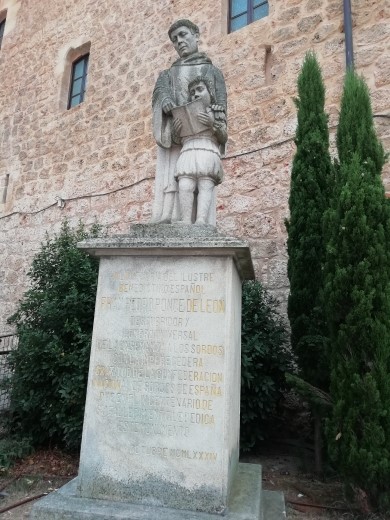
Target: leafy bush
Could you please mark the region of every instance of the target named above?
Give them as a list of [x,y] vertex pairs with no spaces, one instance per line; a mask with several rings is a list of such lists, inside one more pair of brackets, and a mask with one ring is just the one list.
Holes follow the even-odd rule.
[[242,308],[242,347],[241,388],[241,450],[246,451],[254,447],[257,442],[266,438],[269,433],[269,429],[275,414],[278,402],[286,386],[285,373],[293,370],[293,360],[291,352],[288,347],[288,335],[283,320],[276,310],[277,300],[270,296],[258,281],[249,281],[243,283]]
[[24,457],[30,454],[32,450],[31,438],[27,437],[17,436],[15,437],[0,439],[0,470],[5,470],[11,467],[15,461]]
[[25,293],[16,313],[9,318],[9,323],[15,324],[20,346],[10,354],[9,360],[13,373],[11,380],[11,407],[10,411],[12,431],[31,436],[33,445],[38,445],[50,442],[58,443],[70,449],[78,448],[81,436],[96,291],[98,267],[97,259],[87,256],[76,247],[77,242],[88,237],[96,237],[101,229],[96,224],[88,233],[81,223],[73,230],[65,220],[58,235],[53,238],[46,237],[46,241],[34,258],[28,275],[31,281],[31,288]]

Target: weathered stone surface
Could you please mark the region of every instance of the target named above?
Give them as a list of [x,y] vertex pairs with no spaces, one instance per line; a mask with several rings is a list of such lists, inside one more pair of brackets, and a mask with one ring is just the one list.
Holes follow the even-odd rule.
[[84,498],[124,501],[136,504],[221,514],[225,511],[238,462],[239,426],[241,306],[241,277],[248,276],[251,262],[247,246],[237,239],[222,236],[212,227],[151,224],[134,226],[128,235],[104,239],[85,240],[79,247],[101,258],[100,264],[78,484],[79,495]]
[[286,22],[291,23],[291,21],[298,18],[300,14],[300,7],[289,7],[291,8],[283,9],[278,11],[278,20],[281,22]]
[[223,180],[223,173],[220,157],[224,154],[227,137],[226,115],[227,109],[226,85],[222,74],[198,48],[199,28],[192,21],[182,19],[172,24],[168,32],[174,47],[180,57],[169,69],[162,71],[158,78],[152,96],[153,114],[153,134],[158,147],[152,222],[169,222],[178,221],[190,224],[215,224],[216,199],[215,186]]
[[318,24],[322,22],[322,16],[318,14],[311,16],[302,18],[298,23],[298,27],[299,31],[306,33],[313,30],[313,29],[317,27]]
[[276,237],[278,233],[275,220],[272,216],[264,213],[256,213],[245,219],[244,228],[244,235],[253,238],[260,236],[262,238]]
[[263,520],[280,520],[286,517],[286,513],[284,499],[283,495],[281,493],[270,491],[263,492],[262,496],[263,500]]
[[381,69],[379,70],[375,76],[375,84],[377,87],[381,87],[385,85],[389,85],[390,83],[390,58],[388,55],[383,61]]
[[229,237],[218,232],[214,226],[198,226],[186,225],[178,224],[140,224],[132,226],[128,235],[118,235],[111,238],[97,239],[89,239],[79,243],[78,247],[93,255],[100,256],[114,255],[125,256],[152,256],[158,254],[166,256],[208,256],[213,257],[223,255],[232,257],[238,270],[241,279],[253,279],[255,275],[253,268],[249,247],[246,242],[234,237]]
[[277,43],[288,40],[295,34],[295,28],[292,26],[288,27],[283,27],[276,30],[273,34],[273,40],[276,44]]
[[[35,504],[31,516],[32,520],[92,520],[161,520],[216,520],[219,516],[205,513],[154,507],[102,500],[84,499],[77,496],[77,480],[74,480],[59,490],[51,494]],[[249,464],[239,464],[237,477],[234,484],[228,509],[223,520],[284,520],[286,516],[283,497],[280,493],[265,491],[261,492],[261,466]]]
[[336,24],[321,24],[315,32],[312,38],[313,43],[317,43],[322,42],[330,36],[335,33],[338,32],[338,28]]

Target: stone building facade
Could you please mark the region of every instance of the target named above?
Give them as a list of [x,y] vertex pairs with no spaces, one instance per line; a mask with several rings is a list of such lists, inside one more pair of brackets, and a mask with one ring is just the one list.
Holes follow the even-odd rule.
[[[296,93],[296,80],[306,51],[313,48],[322,67],[327,90],[326,107],[332,132],[336,126],[345,65],[343,0],[270,0],[268,16],[230,34],[227,30],[228,0],[190,2],[186,0],[112,0],[108,2],[89,0],[0,0],[0,21],[6,19],[0,57],[0,333],[12,332],[6,322],[26,288],[28,267],[46,232],[56,232],[64,218],[75,224],[81,219],[87,224],[97,221],[107,227],[109,234],[125,233],[133,222],[147,222],[151,214],[156,155],[151,126],[151,95],[157,75],[177,58],[166,33],[172,21],[182,17],[192,19],[201,29],[200,47],[224,73],[228,91],[229,140],[224,164],[225,180],[218,189],[217,220],[219,229],[227,234],[245,238],[250,242],[257,275],[282,300],[287,294],[285,219],[288,215],[288,199],[296,120],[293,98]],[[352,0],[353,30],[356,69],[364,75],[370,88],[377,128],[386,148],[390,149],[390,0]],[[71,64],[78,56],[90,51],[87,92],[84,102],[68,111],[67,104]],[[390,190],[390,172],[388,166],[384,173],[385,186]]]

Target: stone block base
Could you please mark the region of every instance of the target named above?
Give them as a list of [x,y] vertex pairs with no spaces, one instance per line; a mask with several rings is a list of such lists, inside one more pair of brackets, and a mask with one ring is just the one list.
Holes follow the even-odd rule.
[[[81,498],[77,493],[77,477],[57,491],[52,493],[35,504],[30,517],[31,520],[182,520],[217,520],[219,515],[182,510],[138,505],[122,502]],[[282,493],[268,492],[262,492],[262,477],[261,466],[253,464],[239,464],[229,503],[228,512],[223,516],[223,520],[281,520],[285,518],[284,502]]]

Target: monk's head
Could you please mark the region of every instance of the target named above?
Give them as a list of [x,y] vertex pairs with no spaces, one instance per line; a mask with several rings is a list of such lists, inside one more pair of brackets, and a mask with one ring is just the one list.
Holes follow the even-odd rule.
[[189,20],[181,19],[172,24],[168,31],[168,34],[176,50],[180,57],[186,57],[194,53],[198,52],[199,32],[199,27]]

